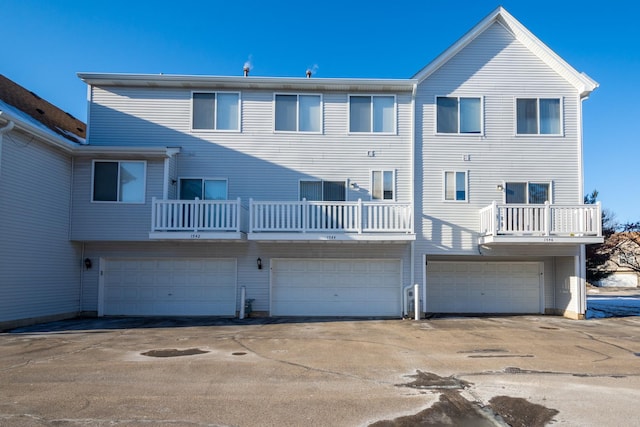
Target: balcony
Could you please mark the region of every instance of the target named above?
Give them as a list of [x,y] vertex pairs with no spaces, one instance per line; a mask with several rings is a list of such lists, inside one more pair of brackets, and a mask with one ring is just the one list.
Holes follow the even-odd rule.
[[601,204],[589,205],[556,205],[547,203],[543,205],[519,204],[500,204],[495,203],[480,210],[480,244],[549,244],[560,243],[589,244],[602,242],[601,213]]
[[406,241],[415,240],[413,229],[412,207],[410,203],[363,202],[360,200],[352,202],[290,201],[278,202],[250,200],[249,210],[250,214],[248,240],[275,241]]
[[243,217],[240,199],[234,200],[159,200],[154,198],[152,202],[152,223],[149,238],[156,240],[241,240],[246,237],[243,231],[242,222]]

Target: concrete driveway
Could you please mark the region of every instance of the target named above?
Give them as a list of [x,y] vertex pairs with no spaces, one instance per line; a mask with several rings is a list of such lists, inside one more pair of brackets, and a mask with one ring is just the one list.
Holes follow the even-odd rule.
[[0,426],[306,426],[514,425],[536,426],[550,423],[566,425],[630,425],[640,420],[640,317],[576,321],[550,316],[525,316],[521,317],[447,318],[420,321],[402,320],[336,320],[332,321],[260,319],[232,320],[206,319],[82,319],[35,326],[0,334]]

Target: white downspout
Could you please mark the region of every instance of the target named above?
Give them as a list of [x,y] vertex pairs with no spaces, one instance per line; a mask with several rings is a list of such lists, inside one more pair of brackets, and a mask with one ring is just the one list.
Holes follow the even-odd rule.
[[[9,120],[6,125],[1,128],[0,129],[0,172],[2,168],[2,151],[3,139],[3,135],[13,129],[15,125],[13,121]],[[0,112],[1,116],[2,112]]]
[[242,285],[241,290],[240,302],[239,319],[241,319],[241,320],[245,318],[245,313],[246,293],[246,287]]

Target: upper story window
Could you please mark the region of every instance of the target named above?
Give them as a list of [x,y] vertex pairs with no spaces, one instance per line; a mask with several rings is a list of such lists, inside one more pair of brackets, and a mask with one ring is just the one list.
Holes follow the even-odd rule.
[[320,95],[275,94],[275,131],[306,132],[321,132],[322,116],[321,99]]
[[547,202],[551,202],[551,187],[550,183],[522,182],[505,182],[505,203],[522,204],[543,204]]
[[467,171],[444,171],[444,199],[447,201],[467,201]]
[[302,200],[304,199],[308,201],[346,201],[346,183],[343,181],[325,181],[318,180],[314,181],[299,181],[299,199]]
[[520,98],[516,100],[516,118],[517,134],[520,135],[560,135],[562,126],[561,102],[560,98]]
[[196,198],[202,200],[227,200],[227,179],[214,179],[192,178],[181,178],[180,181],[179,194],[181,200],[195,200]]
[[102,202],[144,203],[145,199],[145,176],[146,162],[142,161],[93,161],[93,175],[92,200]]
[[192,95],[192,129],[197,130],[240,131],[240,94],[232,92],[194,92]]
[[395,104],[395,96],[373,96],[351,95],[349,98],[349,131],[353,133],[395,133],[396,113]]
[[437,133],[448,134],[478,134],[482,133],[482,105],[481,98],[477,97],[437,97],[436,101],[437,107]]
[[372,200],[394,200],[395,171],[391,170],[373,170],[371,177],[371,196]]

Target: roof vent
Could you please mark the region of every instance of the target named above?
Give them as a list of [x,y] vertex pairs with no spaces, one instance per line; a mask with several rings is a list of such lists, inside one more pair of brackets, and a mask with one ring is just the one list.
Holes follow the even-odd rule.
[[41,114],[45,114],[45,113],[42,109],[38,108],[36,108],[36,111]]
[[311,78],[312,74],[312,70],[311,69],[307,69],[306,72],[306,76],[307,78]]

